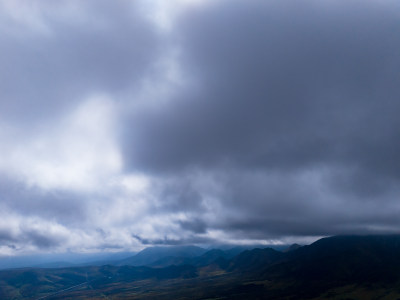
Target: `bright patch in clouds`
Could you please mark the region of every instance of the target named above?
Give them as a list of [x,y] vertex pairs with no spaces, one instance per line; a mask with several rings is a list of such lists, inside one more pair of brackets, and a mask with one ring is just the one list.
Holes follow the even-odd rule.
[[174,0],[170,1],[160,0],[151,0],[149,1],[143,1],[143,6],[149,19],[162,31],[165,33],[171,33],[175,25],[176,19],[182,13],[187,9],[193,9],[202,5],[206,5],[212,2],[211,0]]
[[[113,132],[115,131],[115,114],[113,102],[104,97],[92,97],[82,102],[74,111],[55,124],[48,124],[42,132],[33,132],[30,136],[25,136],[21,143],[11,146],[9,145],[7,150],[2,153],[2,163],[3,172],[12,172],[14,176],[21,177],[29,184],[45,189],[91,190],[102,186],[102,182],[120,171],[122,162]],[[12,141],[4,141],[4,143],[12,143]]]

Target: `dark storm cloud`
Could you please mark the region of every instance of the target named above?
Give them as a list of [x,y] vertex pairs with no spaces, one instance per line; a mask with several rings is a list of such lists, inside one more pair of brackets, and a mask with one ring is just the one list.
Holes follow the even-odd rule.
[[[283,235],[323,235],[372,231],[382,228],[399,228],[400,222],[393,218],[393,212],[400,212],[395,200],[399,195],[398,185],[400,177],[400,119],[397,115],[400,110],[400,41],[399,16],[394,8],[395,3],[348,1],[327,2],[299,1],[278,2],[270,1],[222,1],[190,12],[182,17],[175,35],[182,49],[181,63],[195,84],[177,91],[168,106],[155,110],[150,108],[132,116],[124,143],[126,159],[132,169],[164,176],[188,177],[194,182],[192,169],[211,177],[220,173],[225,180],[217,182],[223,192],[214,195],[225,209],[218,221],[209,222],[210,227],[231,231],[243,230],[243,237],[254,235],[258,238]],[[192,199],[200,203],[208,188],[197,188]],[[316,173],[315,177],[299,179],[310,171]],[[167,197],[160,197],[160,202],[167,201]],[[184,206],[188,202],[176,200]]]
[[393,158],[399,148],[398,137],[399,122],[396,114],[399,105],[396,99],[400,92],[398,83],[400,60],[397,53],[400,48],[400,38],[393,32],[398,22],[398,17],[378,6],[359,4],[356,8],[342,3],[341,7],[331,8],[316,4],[301,6],[291,1],[292,6],[256,2],[248,5],[240,2],[195,13],[182,21],[180,36],[184,50],[183,65],[188,66],[201,85],[199,89],[182,91],[175,101],[161,113],[148,113],[139,120],[132,141],[133,165],[159,170],[184,168],[190,165],[208,165],[225,160],[250,167],[263,167],[294,168],[319,162],[352,163],[394,174],[398,173],[399,168]]

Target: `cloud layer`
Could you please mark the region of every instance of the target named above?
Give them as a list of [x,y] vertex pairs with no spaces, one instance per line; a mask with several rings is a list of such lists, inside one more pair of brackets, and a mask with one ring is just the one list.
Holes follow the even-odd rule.
[[11,254],[36,251],[90,251],[139,248],[153,244],[268,243],[312,240],[320,236],[356,233],[398,233],[400,166],[396,155],[400,152],[399,95],[400,43],[396,2],[326,1],[177,1],[171,7],[159,1],[115,2],[62,2],[52,4],[20,2],[20,10],[10,1],[1,1],[2,8],[0,37],[2,50],[0,78],[0,203],[2,218],[0,225],[0,254]]

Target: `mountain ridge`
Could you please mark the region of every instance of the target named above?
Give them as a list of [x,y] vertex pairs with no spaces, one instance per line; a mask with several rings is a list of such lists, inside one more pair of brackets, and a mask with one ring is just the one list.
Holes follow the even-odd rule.
[[[339,236],[324,238],[306,246],[299,247],[289,252],[279,251],[269,248],[246,250],[231,258],[221,249],[212,249],[194,257],[174,257],[182,263],[156,267],[146,266],[112,265],[48,269],[34,268],[0,271],[0,298],[5,299],[25,299],[51,296],[51,299],[93,299],[101,296],[122,298],[128,296],[133,299],[151,299],[155,297],[160,299],[183,298],[189,297],[196,299],[209,298],[234,299],[365,299],[400,299],[400,235],[389,236]],[[164,257],[166,264],[170,258]]]

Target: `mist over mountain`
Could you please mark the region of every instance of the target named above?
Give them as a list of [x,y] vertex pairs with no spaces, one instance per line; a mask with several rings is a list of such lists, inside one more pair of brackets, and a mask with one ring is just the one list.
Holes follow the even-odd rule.
[[136,254],[133,252],[125,252],[107,253],[97,252],[95,253],[69,253],[47,254],[24,255],[18,256],[12,256],[0,257],[0,269],[20,268],[31,267],[43,267],[41,268],[64,267],[86,265],[102,265],[113,262],[116,262]]
[[118,261],[118,265],[125,265],[138,266],[149,265],[155,262],[160,259],[168,257],[190,258],[198,256],[206,252],[206,250],[202,248],[194,246],[176,246],[174,247],[150,247],[146,248],[137,254],[131,257],[129,257],[119,262]]

